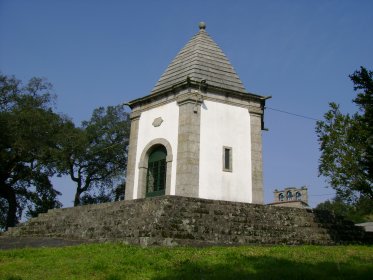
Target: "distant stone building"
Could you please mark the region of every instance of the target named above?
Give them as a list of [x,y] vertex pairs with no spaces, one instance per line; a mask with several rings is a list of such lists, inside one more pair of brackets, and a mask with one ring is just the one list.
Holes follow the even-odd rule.
[[206,32],[204,23],[200,23],[198,32],[180,51],[163,74],[149,95],[139,98],[128,103],[132,110],[131,119],[131,129],[127,173],[126,200],[163,195],[174,195],[219,200],[255,203],[263,204],[262,153],[262,139],[261,132],[264,127],[263,117],[266,97],[247,92],[231,64],[220,48]]
[[279,206],[292,207],[305,208],[309,207],[308,202],[308,191],[307,187],[304,186],[300,188],[290,187],[280,190],[275,189],[274,194],[274,202],[269,205]]

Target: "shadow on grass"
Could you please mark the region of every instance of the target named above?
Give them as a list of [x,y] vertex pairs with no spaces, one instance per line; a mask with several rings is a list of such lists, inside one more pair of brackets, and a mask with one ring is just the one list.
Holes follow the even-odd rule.
[[369,263],[365,265],[359,264],[340,263],[330,262],[322,262],[314,264],[302,263],[302,260],[296,261],[292,261],[271,257],[258,257],[242,256],[238,258],[237,257],[228,257],[219,263],[185,261],[176,266],[172,269],[152,279],[160,280],[177,279],[270,279],[372,279],[373,271],[373,265]]

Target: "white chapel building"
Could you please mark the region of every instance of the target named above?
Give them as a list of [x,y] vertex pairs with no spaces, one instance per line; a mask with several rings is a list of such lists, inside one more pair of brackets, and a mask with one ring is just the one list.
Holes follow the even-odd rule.
[[220,48],[206,32],[206,25],[200,22],[198,33],[184,46],[167,68],[149,95],[139,98],[128,103],[132,110],[130,139],[128,155],[127,178],[125,198],[128,200],[163,195],[172,195],[251,203],[263,204],[262,145],[263,116],[266,97],[250,93],[246,90],[231,64]]

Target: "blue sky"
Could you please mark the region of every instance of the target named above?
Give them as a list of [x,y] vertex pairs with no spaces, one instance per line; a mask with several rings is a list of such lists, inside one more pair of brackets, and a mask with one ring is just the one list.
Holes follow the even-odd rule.
[[[0,0],[0,72],[26,81],[34,76],[45,77],[54,85],[55,92],[58,96],[57,111],[69,115],[77,124],[89,118],[94,108],[101,106],[116,105],[148,94],[168,65],[178,52],[198,30],[198,22],[206,21],[207,31],[228,57],[249,92],[273,96],[267,103],[268,107],[320,119],[328,109],[328,102],[334,101],[340,104],[344,112],[355,112],[355,107],[351,101],[354,97],[353,86],[348,76],[362,65],[373,70],[373,13],[373,1],[334,0],[302,1],[281,0],[275,1],[197,1],[139,0],[135,1],[33,0]],[[273,189],[289,186],[308,186],[311,206],[332,197],[334,193],[318,175],[319,148],[314,130],[315,121],[285,114],[268,109],[265,116],[265,124],[269,131],[263,133],[263,147],[265,202],[271,202]],[[68,180],[59,180],[57,188],[63,192],[61,200],[65,206],[72,206],[74,187]]]

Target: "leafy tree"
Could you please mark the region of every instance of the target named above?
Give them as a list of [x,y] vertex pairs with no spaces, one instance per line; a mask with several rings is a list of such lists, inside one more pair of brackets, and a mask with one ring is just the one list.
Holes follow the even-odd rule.
[[1,222],[5,228],[15,225],[22,214],[23,208],[28,207],[27,214],[32,216],[41,211],[45,211],[49,208],[62,206],[56,198],[59,193],[51,186],[49,178],[53,173],[53,162],[52,158],[53,150],[56,146],[59,128],[63,126],[66,121],[63,117],[53,112],[51,106],[53,99],[51,93],[51,84],[39,78],[33,78],[25,85],[13,77],[10,77],[0,74],[0,129],[1,133],[0,144],[0,196],[2,204],[0,208],[0,218],[7,218]]
[[345,203],[342,198],[337,197],[336,198],[332,200],[328,200],[317,205],[316,208],[316,209],[321,210],[327,210],[341,216],[347,217],[353,208],[354,207],[350,205]]
[[317,205],[315,209],[322,210],[327,210],[344,217],[349,220],[356,222],[354,223],[359,223],[371,220],[373,216],[373,200],[369,199],[370,198],[364,197],[360,198],[357,202],[352,205],[345,202],[344,199],[337,196],[337,197],[332,200],[328,200]]
[[85,205],[88,204],[97,204],[114,201],[124,200],[125,192],[125,183],[123,180],[122,182],[116,185],[100,185],[93,191],[85,193],[81,198],[81,204]]
[[361,137],[365,144],[363,148],[362,156],[360,160],[360,164],[366,180],[362,185],[365,194],[366,192],[373,200],[373,191],[372,187],[373,183],[373,72],[361,67],[360,71],[355,71],[350,77],[354,84],[354,90],[358,91],[357,96],[353,101],[358,106],[360,113],[356,115],[359,130],[358,133],[361,133],[362,137]]
[[118,185],[124,184],[127,161],[127,149],[129,137],[129,130],[130,126],[129,115],[125,112],[124,105],[118,105],[95,109],[90,120],[82,122],[82,127],[78,128],[73,126],[65,127],[65,138],[57,155],[60,173],[67,174],[76,185],[76,190],[74,202],[74,206],[90,203],[97,203],[111,201],[114,199],[113,194]]
[[0,197],[0,232],[5,230],[7,226],[6,223],[7,220],[8,206],[7,200],[3,199],[5,198]]
[[360,71],[355,71],[350,77],[354,84],[355,91],[359,91],[356,98],[352,101],[359,106],[359,112],[352,115],[346,114],[342,114],[337,103],[330,103],[330,110],[324,115],[325,121],[317,121],[316,131],[320,145],[321,155],[319,169],[319,174],[326,177],[330,186],[336,190],[338,197],[348,202],[357,202],[363,196],[373,201],[373,111],[373,72],[361,67]]

